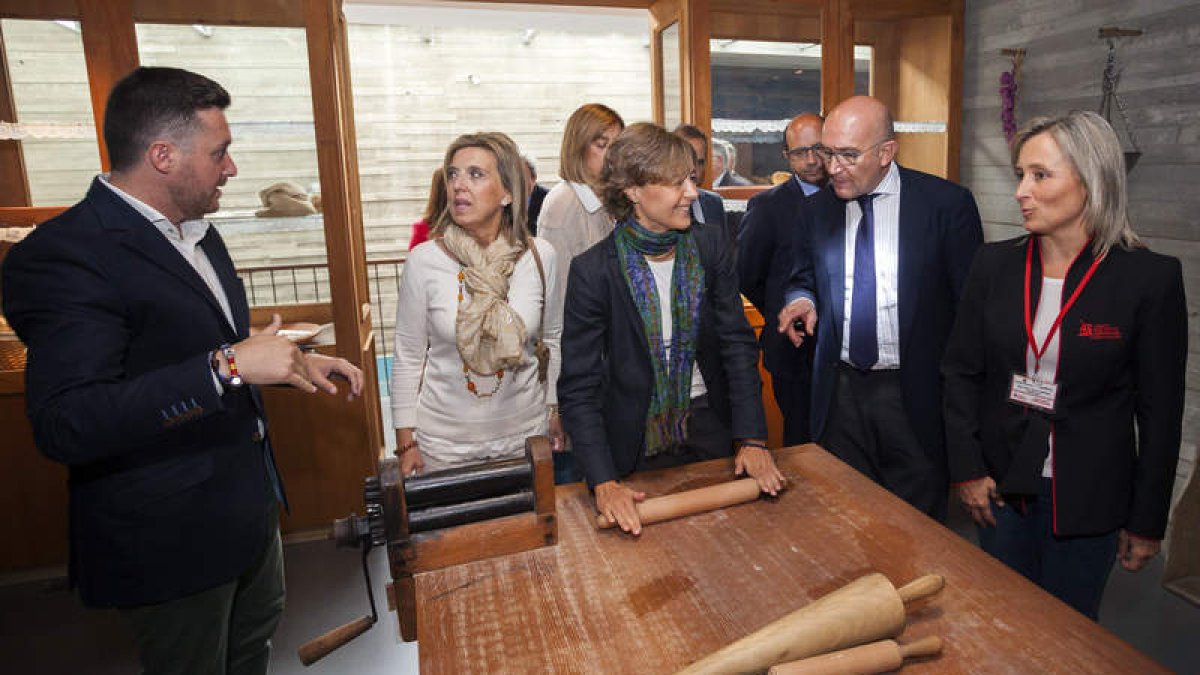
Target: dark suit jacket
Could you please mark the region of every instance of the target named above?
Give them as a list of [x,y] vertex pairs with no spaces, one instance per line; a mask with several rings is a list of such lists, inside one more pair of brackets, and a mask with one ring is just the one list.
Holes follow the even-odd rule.
[[[1061,536],[1101,534],[1122,526],[1138,536],[1161,539],[1166,526],[1180,442],[1186,377],[1187,313],[1180,261],[1142,249],[1129,251],[1114,246],[1061,322],[1057,379],[1060,385],[1056,413],[1048,417],[1054,436],[1053,528]],[[1026,237],[983,246],[970,272],[943,365],[951,479],[959,483],[990,475],[1001,484],[1024,463],[1040,476],[1047,445],[1043,434],[1038,455],[1022,463],[1023,437],[1039,415],[1007,400],[1011,374],[1024,371],[1027,346],[1023,304]],[[1064,306],[1094,259],[1089,246],[1068,270],[1063,291]],[[1031,268],[1030,309],[1032,320],[1041,288],[1041,265],[1036,244]]]
[[[565,427],[590,487],[632,473],[644,448],[645,421],[653,386],[647,339],[627,284],[621,273],[612,234],[572,260],[565,302],[562,344],[562,368],[558,384],[558,396]],[[706,285],[701,305],[697,361],[707,389],[710,406],[731,429],[733,438],[764,438],[767,432],[761,397],[761,381],[756,370],[757,350],[739,298],[730,251],[719,228],[694,223]]]
[[728,244],[733,244],[736,238],[729,219],[724,207],[724,202],[720,195],[711,191],[699,189],[698,194],[698,201],[704,217],[704,223],[722,230]]
[[787,337],[776,330],[778,315],[784,304],[784,296],[794,264],[793,247],[794,230],[800,226],[800,212],[806,197],[796,179],[790,179],[750,199],[739,236],[737,263],[741,293],[752,302],[763,316],[765,323],[760,339],[766,369],[775,377],[795,377],[807,382],[811,381],[813,341],[808,341],[797,350]]
[[248,335],[248,310],[244,290],[219,235],[211,228],[201,244],[225,287],[237,328],[231,329],[216,300],[201,278],[153,225],[97,179],[82,202],[39,227],[11,251],[3,267],[5,314],[28,349],[26,395],[36,443],[45,456],[68,465],[70,478],[70,571],[85,603],[94,606],[132,606],[167,601],[230,581],[261,555],[276,471],[271,451],[259,432],[260,403],[252,386],[218,394],[208,357],[212,349]]
[[529,228],[531,236],[537,235],[537,220],[545,198],[548,193],[547,189],[535,183],[531,193],[527,216]]
[[741,186],[746,186],[753,185],[753,182],[734,171],[730,170],[718,177],[718,182],[714,185],[718,187]]
[[[900,373],[905,409],[915,434],[930,456],[940,461],[945,455],[945,440],[941,409],[942,386],[939,367],[953,321],[961,290],[974,254],[982,241],[981,221],[972,194],[962,187],[928,174],[900,167],[898,294]],[[814,293],[818,309],[817,343],[814,358],[812,425],[813,438],[821,439],[833,400],[837,364],[841,354],[845,291],[845,203],[828,187],[808,198],[794,242],[797,263],[789,287]]]

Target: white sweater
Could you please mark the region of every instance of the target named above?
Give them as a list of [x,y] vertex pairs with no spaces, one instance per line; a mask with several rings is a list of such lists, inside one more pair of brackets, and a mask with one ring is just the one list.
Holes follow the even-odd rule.
[[[535,260],[527,250],[516,263],[510,282],[508,301],[525,323],[527,336],[524,363],[512,372],[506,371],[495,395],[480,399],[468,390],[455,340],[459,265],[435,242],[424,243],[411,250],[400,281],[391,378],[391,393],[394,427],[414,427],[431,435],[471,444],[519,432],[537,420],[545,420],[548,405],[557,403],[555,386],[560,368],[560,342],[563,314],[555,249],[544,240],[535,238],[546,276],[545,341],[551,353],[546,384],[538,381],[534,346],[541,333],[539,329],[543,291]],[[480,394],[492,391],[496,378],[471,373]],[[469,300],[469,292],[464,288],[464,304]]]

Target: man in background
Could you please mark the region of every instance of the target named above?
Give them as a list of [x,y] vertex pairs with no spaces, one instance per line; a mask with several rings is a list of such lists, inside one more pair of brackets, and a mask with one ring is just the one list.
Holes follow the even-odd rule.
[[[733,242],[732,230],[720,194],[698,187],[699,196],[692,204],[692,214],[695,221],[704,224],[716,224],[724,229],[728,241]],[[696,182],[698,186],[702,184],[706,177],[708,150],[708,139],[702,130],[691,124],[681,124],[675,128],[673,133],[687,141],[692,148],[696,167]]]
[[529,191],[527,200],[528,228],[531,236],[537,236],[537,220],[544,200],[549,190],[537,184],[537,169],[536,162],[529,154],[522,154],[526,170],[526,179]]
[[252,336],[245,292],[219,234],[203,216],[218,209],[222,185],[238,171],[228,150],[232,141],[224,112],[231,98],[216,81],[174,68],[138,68],[115,85],[105,109],[104,137],[113,169],[96,178],[82,202],[40,226],[12,249],[3,266],[5,314],[28,349],[25,395],[39,451],[68,467],[70,498],[70,577],[85,606],[115,608],[133,630],[144,673],[266,673],[271,639],[284,605],[284,577],[277,504],[286,502],[269,438],[257,385],[283,384],[309,392],[337,393],[331,375],[346,378],[352,397],[362,392],[362,373],[347,360],[303,353],[278,333],[280,318]]
[[733,144],[722,139],[713,138],[713,169],[716,176],[713,182],[714,187],[747,186],[754,184],[750,180],[737,173],[736,168],[737,158],[736,149]]
[[[815,114],[801,114],[792,119],[785,130],[783,154],[791,169],[791,175],[785,182],[750,198],[739,236],[738,268],[741,291],[770,324],[783,308],[785,291],[794,263],[792,244],[794,230],[800,226],[800,214],[805,198],[823,188],[827,179],[824,165],[819,153],[823,120]],[[772,390],[784,422],[783,440],[785,447],[812,441],[809,422],[814,341],[807,341],[797,348],[782,334],[768,326],[759,336],[764,365],[771,376]]]

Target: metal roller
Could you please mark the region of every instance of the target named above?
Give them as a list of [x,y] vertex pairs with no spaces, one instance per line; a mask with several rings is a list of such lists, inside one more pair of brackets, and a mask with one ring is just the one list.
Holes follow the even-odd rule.
[[532,490],[523,490],[513,494],[489,497],[472,501],[445,505],[433,506],[417,510],[410,509],[408,513],[408,528],[410,534],[445,528],[535,510],[535,497]]
[[407,478],[404,482],[405,501],[410,514],[416,510],[439,505],[450,505],[508,494],[521,490],[532,489],[533,479],[532,464],[524,457],[445,470]]

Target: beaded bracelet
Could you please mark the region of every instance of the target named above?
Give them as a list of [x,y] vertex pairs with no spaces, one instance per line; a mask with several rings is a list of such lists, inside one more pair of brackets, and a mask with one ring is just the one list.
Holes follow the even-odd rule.
[[750,440],[742,440],[738,442],[739,449],[747,447],[758,448],[765,450],[769,449],[767,445],[761,442]]
[[403,454],[418,447],[418,442],[414,439],[406,442],[401,445],[397,453],[399,455]]

